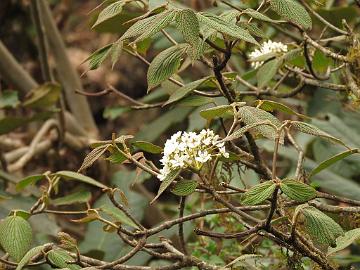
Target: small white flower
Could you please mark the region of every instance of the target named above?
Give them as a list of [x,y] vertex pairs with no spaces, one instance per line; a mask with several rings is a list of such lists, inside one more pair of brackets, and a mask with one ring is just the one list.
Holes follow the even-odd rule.
[[219,152],[223,157],[228,158],[229,158],[229,153],[227,152],[226,151],[225,147],[223,146],[219,148]]
[[198,155],[195,158],[195,160],[201,163],[204,163],[211,159],[211,155],[205,150],[206,151],[200,151],[202,150],[198,151]]
[[[288,51],[288,46],[280,42],[274,42],[270,40],[268,41],[263,43],[259,49],[255,49],[254,51],[249,54],[249,58],[252,59],[271,53],[283,53]],[[256,69],[257,68],[264,64],[264,61],[253,61],[252,63],[251,61],[251,66]]]
[[219,142],[220,137],[211,130],[205,129],[198,134],[194,132],[178,132],[171,136],[171,138],[166,141],[164,148],[164,155],[160,161],[163,166],[159,173],[158,177],[162,182],[170,172],[179,168],[183,169],[190,168],[198,170],[201,169],[202,165],[212,159],[212,157],[221,155],[227,157],[228,155],[223,142]]

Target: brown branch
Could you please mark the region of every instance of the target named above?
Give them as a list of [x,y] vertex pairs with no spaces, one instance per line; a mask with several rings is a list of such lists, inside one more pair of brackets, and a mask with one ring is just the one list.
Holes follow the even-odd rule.
[[99,131],[98,130],[92,115],[92,113],[86,98],[82,96],[76,95],[75,90],[78,89],[82,91],[82,86],[80,78],[75,69],[72,65],[68,56],[64,42],[53,18],[47,0],[40,0],[40,7],[44,25],[49,43],[51,51],[53,54],[56,61],[56,65],[57,73],[63,86],[65,91],[66,101],[79,124],[85,128],[92,137],[97,137]]
[[[180,243],[182,250],[186,256],[188,254],[186,246],[186,243],[184,233],[184,225],[183,223],[179,223],[179,227],[178,231],[180,242]],[[184,214],[184,211],[186,198],[187,197],[183,196],[181,198],[180,196],[179,213],[179,218],[183,218]]]
[[38,86],[37,82],[31,77],[17,61],[11,53],[0,40],[0,74],[5,81],[20,91],[24,97],[30,90],[32,90]]

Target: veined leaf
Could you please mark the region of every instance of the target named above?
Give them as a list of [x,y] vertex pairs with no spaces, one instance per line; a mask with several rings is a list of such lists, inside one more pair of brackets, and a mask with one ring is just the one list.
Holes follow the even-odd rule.
[[93,209],[89,209],[87,210],[87,214],[86,216],[79,219],[74,220],[74,219],[70,221],[77,223],[86,223],[94,221],[100,219],[100,216],[97,210]]
[[312,25],[312,21],[310,16],[304,7],[299,3],[295,0],[271,0],[270,3],[271,9],[272,9],[282,17],[301,26],[306,30],[311,29]]
[[227,114],[232,115],[233,113],[233,107],[230,105],[221,105],[219,106],[218,106],[207,109],[200,111],[200,116],[201,116],[207,120],[210,120],[217,117],[221,117]]
[[138,38],[132,43],[136,43],[150,37],[163,29],[172,22],[176,15],[176,11],[172,9],[163,12],[159,14],[146,18],[142,20],[138,21],[129,28],[119,40],[123,40],[138,36]]
[[91,193],[88,191],[77,191],[79,192],[72,193],[63,197],[57,198],[52,200],[51,203],[52,204],[56,206],[65,205],[69,205],[77,203],[84,203],[88,202],[91,198]]
[[102,211],[107,214],[114,218],[116,221],[126,225],[130,226],[134,228],[138,228],[138,227],[130,218],[125,215],[122,211],[115,207],[110,205],[104,205],[100,207],[101,211]]
[[186,44],[180,44],[169,48],[163,51],[156,56],[151,63],[149,67],[147,75],[148,89],[149,90],[160,84],[162,82],[168,79],[175,73],[176,73],[180,65],[183,54],[187,51],[188,45]]
[[4,250],[17,262],[19,262],[30,248],[32,240],[32,229],[28,221],[21,217],[17,216],[9,216],[3,220],[0,224],[0,243]]
[[359,239],[360,239],[360,228],[358,228],[345,232],[345,234],[344,235],[337,238],[336,241],[336,247],[330,247],[328,250],[327,255],[332,255],[332,254],[344,249],[350,245],[355,241]]
[[199,38],[200,28],[198,19],[195,12],[193,10],[189,9],[183,9],[178,12],[176,16],[177,28],[182,34],[184,38],[185,41],[189,43],[192,47],[194,47],[198,46],[199,42]]
[[154,203],[158,198],[170,185],[176,178],[180,173],[181,171],[181,169],[177,169],[169,173],[166,178],[162,181],[157,194],[154,199],[150,202],[150,204]]
[[84,170],[91,166],[97,160],[111,147],[111,144],[106,144],[95,148],[88,154],[86,156],[81,166],[78,171],[79,172]]
[[272,181],[266,181],[266,182],[256,185],[250,188],[244,195],[243,200],[242,198],[242,203],[246,205],[256,205],[264,201],[272,195],[276,187],[276,184]]
[[250,124],[243,127],[235,131],[230,135],[223,139],[223,141],[229,141],[237,139],[241,137],[247,132],[254,128],[258,128],[261,126],[266,126],[273,128],[275,133],[275,130],[273,126],[270,121],[267,120],[262,122]]
[[[244,106],[239,108],[238,113],[241,118],[241,120],[247,124],[247,125],[256,124],[263,122],[268,121],[272,124],[277,127],[281,127],[281,122],[275,117],[271,114],[263,110],[249,106]],[[271,139],[275,139],[276,135],[276,130],[272,127],[268,125],[260,125],[252,128],[257,132],[261,134],[265,137]],[[282,144],[283,140],[283,135],[280,141]]]
[[66,180],[71,180],[75,179],[75,180],[89,184],[103,189],[107,189],[108,187],[101,183],[97,181],[92,178],[79,173],[74,172],[70,171],[59,171],[55,173],[56,175],[60,176]]
[[58,232],[57,237],[60,243],[60,246],[65,249],[68,250],[72,250],[77,247],[77,240],[70,235],[64,232]]
[[115,42],[114,42],[111,47],[110,50],[109,54],[110,54],[112,65],[112,69],[113,69],[120,56],[123,49],[123,41],[119,40]]
[[125,3],[127,3],[123,0],[121,0],[113,3],[108,6],[100,12],[96,21],[93,25],[92,28],[93,28],[102,23],[120,14]]
[[56,249],[48,252],[47,255],[48,260],[54,265],[59,268],[66,268],[72,270],[76,270],[81,269],[81,267],[75,264],[68,263],[76,260],[71,256],[70,256],[68,252],[62,249]]
[[283,192],[291,199],[295,200],[299,202],[305,202],[310,200],[316,197],[316,190],[310,186],[298,181],[290,179],[285,179],[281,181],[280,187]]
[[245,22],[241,22],[237,24],[241,27],[242,27],[248,31],[251,35],[262,38],[263,39],[269,39],[269,38],[268,34],[264,32],[261,28],[259,28],[257,24],[252,22],[250,23]]
[[344,234],[342,229],[339,224],[338,224],[331,218],[319,210],[314,207],[310,206],[306,206],[301,209],[301,211],[305,218],[305,229],[314,240],[321,244],[328,246],[335,247],[336,245],[336,239],[340,236]]
[[292,115],[295,115],[302,118],[307,118],[307,119],[311,118],[307,116],[299,113],[295,111],[291,108],[281,103],[270,100],[258,100],[254,103],[257,104],[257,108],[258,108],[262,109],[266,111],[273,112],[274,110],[278,110],[285,113]]
[[115,151],[115,152],[110,155],[110,156],[105,159],[111,162],[111,163],[120,164],[124,162],[126,159],[127,161],[127,157],[120,152],[119,151]]
[[197,181],[193,180],[179,180],[171,191],[174,194],[178,196],[187,196],[194,192],[197,186]]
[[261,88],[265,87],[273,78],[276,74],[279,68],[282,64],[282,60],[278,58],[276,58],[272,60],[267,62],[259,68],[256,76],[257,76],[258,87]]
[[105,60],[109,55],[113,44],[109,44],[97,50],[91,54],[88,58],[83,61],[83,63],[89,61],[89,68],[90,70],[94,70],[98,68]]
[[230,36],[239,39],[258,45],[258,42],[252,37],[248,31],[243,29],[235,24],[230,23],[224,20],[220,17],[209,13],[198,13],[197,16],[199,21],[204,24],[208,27],[214,29],[219,32]]
[[136,141],[132,143],[132,145],[146,152],[148,152],[154,154],[159,154],[164,150],[161,147],[149,142],[143,141]]
[[31,260],[33,257],[41,253],[44,247],[45,246],[38,246],[29,250],[21,259],[18,264],[16,268],[16,270],[20,270],[24,268]]
[[242,12],[244,13],[255,19],[268,22],[274,23],[278,23],[280,21],[274,20],[263,14],[253,9],[248,8]]
[[20,191],[24,189],[25,188],[30,185],[34,185],[37,182],[44,178],[44,175],[31,175],[33,176],[29,176],[21,180],[21,181],[16,184],[16,191]]
[[309,176],[309,178],[319,173],[323,170],[329,167],[335,163],[351,155],[356,153],[360,153],[359,150],[360,149],[351,149],[353,150],[349,150],[336,155],[320,163],[317,167],[312,170]]
[[193,82],[191,82],[177,89],[169,98],[164,104],[163,106],[173,103],[183,98],[189,94],[198,87],[209,78],[207,77],[208,78],[203,78]]
[[192,95],[185,97],[185,98],[178,102],[178,106],[185,107],[199,107],[210,103],[214,103],[214,99],[210,97],[201,96],[197,95]]
[[291,121],[291,127],[293,127],[301,132],[315,136],[324,138],[329,139],[329,140],[345,146],[343,142],[339,139],[338,139],[327,133],[318,128],[317,127],[310,124],[298,121]]

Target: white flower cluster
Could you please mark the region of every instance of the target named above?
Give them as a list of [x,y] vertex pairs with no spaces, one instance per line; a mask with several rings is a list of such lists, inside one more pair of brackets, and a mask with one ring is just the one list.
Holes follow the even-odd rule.
[[[273,53],[281,53],[289,51],[287,45],[284,44],[280,42],[274,42],[270,40],[269,41],[265,42],[261,45],[260,49],[255,49],[254,51],[249,54],[249,58],[251,59],[259,57],[266,54]],[[251,66],[256,69],[262,65],[263,65],[264,61],[253,61],[255,62],[251,62]]]
[[224,142],[220,142],[220,137],[214,134],[213,130],[205,129],[198,134],[194,132],[184,132],[180,131],[176,133],[169,139],[165,143],[163,158],[160,160],[163,166],[158,177],[161,181],[164,180],[169,173],[177,169],[191,168],[197,170],[201,169],[202,165],[213,158],[215,156],[223,156],[227,158],[230,156],[225,149]]

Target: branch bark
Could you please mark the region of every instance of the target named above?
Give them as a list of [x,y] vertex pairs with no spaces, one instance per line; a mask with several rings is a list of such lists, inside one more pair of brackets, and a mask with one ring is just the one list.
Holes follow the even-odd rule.
[[44,0],[40,0],[40,6],[43,17],[43,21],[50,47],[56,61],[57,73],[65,91],[66,101],[69,106],[70,110],[81,125],[95,138],[98,134],[98,130],[92,115],[88,102],[84,96],[80,96],[75,93],[75,90],[84,91],[80,79],[80,78],[75,69],[71,64],[66,51],[66,47],[64,42],[52,16],[48,3]]

